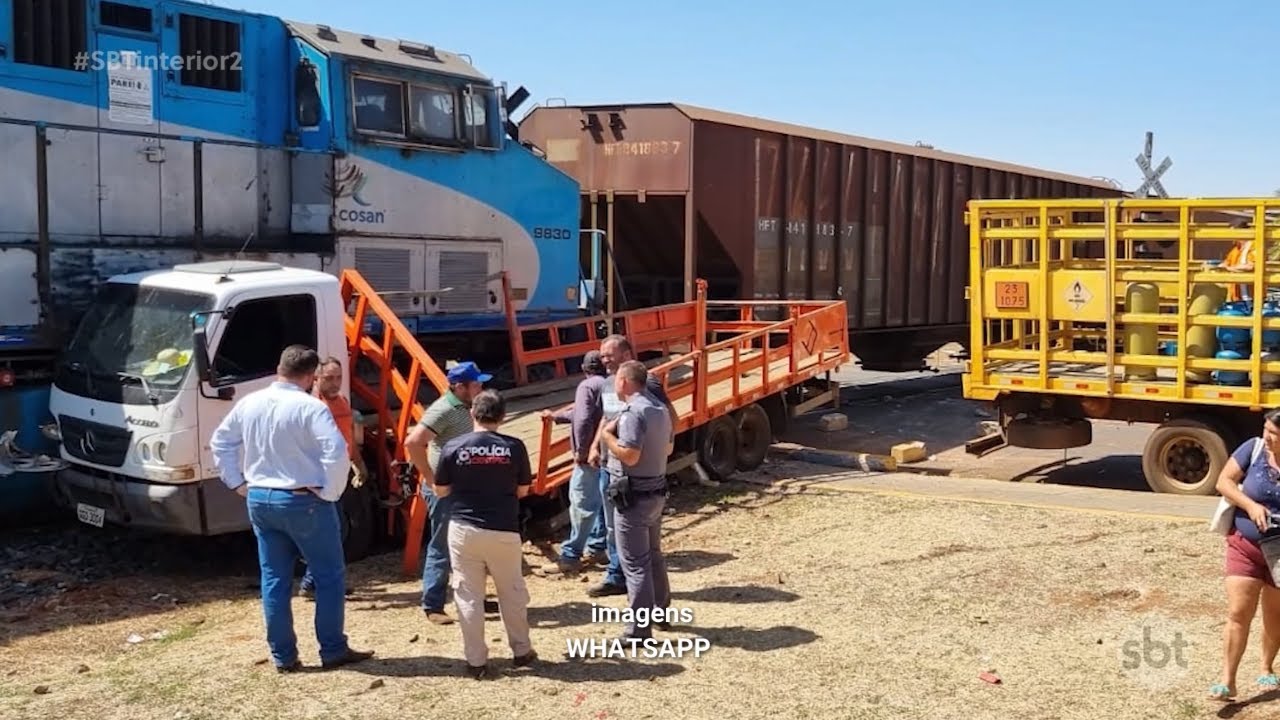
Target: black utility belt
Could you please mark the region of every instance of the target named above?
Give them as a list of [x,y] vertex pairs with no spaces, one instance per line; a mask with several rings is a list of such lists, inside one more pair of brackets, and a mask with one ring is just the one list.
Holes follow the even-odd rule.
[[656,495],[662,495],[667,493],[666,487],[653,490],[646,490],[640,491],[634,490],[630,491],[632,495],[638,497],[646,497]]
[[665,476],[648,477],[628,476],[624,476],[629,481],[630,487],[629,491],[631,495],[638,497],[645,497],[667,493],[667,488],[665,484],[658,488],[646,490],[640,490],[634,489],[634,485],[635,481],[649,481],[665,479]]

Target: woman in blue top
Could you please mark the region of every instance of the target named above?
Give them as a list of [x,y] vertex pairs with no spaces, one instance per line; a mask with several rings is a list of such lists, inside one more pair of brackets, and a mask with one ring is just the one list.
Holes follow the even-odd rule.
[[1234,525],[1226,540],[1225,579],[1228,603],[1228,617],[1224,632],[1223,674],[1220,683],[1211,688],[1211,697],[1222,700],[1234,698],[1236,691],[1236,673],[1247,644],[1250,627],[1261,598],[1263,629],[1262,673],[1257,684],[1269,689],[1280,687],[1273,665],[1280,646],[1280,592],[1266,562],[1259,544],[1262,535],[1280,532],[1280,527],[1270,527],[1269,514],[1280,513],[1280,464],[1276,458],[1280,453],[1280,408],[1266,413],[1262,437],[1250,439],[1237,448],[1220,473],[1217,485],[1218,493],[1236,507]]

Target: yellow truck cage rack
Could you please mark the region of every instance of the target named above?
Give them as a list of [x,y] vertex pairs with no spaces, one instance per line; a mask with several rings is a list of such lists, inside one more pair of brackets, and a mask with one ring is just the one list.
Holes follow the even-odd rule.
[[[1280,198],[1186,198],[1164,199],[974,200],[965,217],[970,231],[970,359],[963,379],[965,397],[993,402],[1002,415],[998,440],[1017,447],[1074,448],[1091,442],[1090,418],[1106,418],[1159,423],[1143,459],[1148,481],[1158,491],[1211,494],[1217,473],[1239,440],[1258,434],[1261,410],[1280,405]],[[976,452],[1000,443],[979,441]]]

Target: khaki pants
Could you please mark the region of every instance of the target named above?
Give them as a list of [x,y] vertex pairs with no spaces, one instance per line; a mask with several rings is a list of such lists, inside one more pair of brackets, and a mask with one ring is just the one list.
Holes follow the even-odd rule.
[[464,657],[469,666],[478,667],[487,664],[488,650],[484,632],[484,604],[487,575],[493,577],[501,615],[514,657],[519,657],[531,651],[527,614],[527,606],[530,598],[522,573],[522,543],[519,533],[481,529],[455,521],[449,522],[448,543],[452,573],[451,581],[463,638]]

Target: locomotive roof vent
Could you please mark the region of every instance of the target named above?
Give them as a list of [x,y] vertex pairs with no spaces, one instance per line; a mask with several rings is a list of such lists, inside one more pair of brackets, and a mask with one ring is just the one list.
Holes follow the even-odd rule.
[[407,55],[436,61],[441,59],[433,46],[401,40],[399,42],[399,50]]

